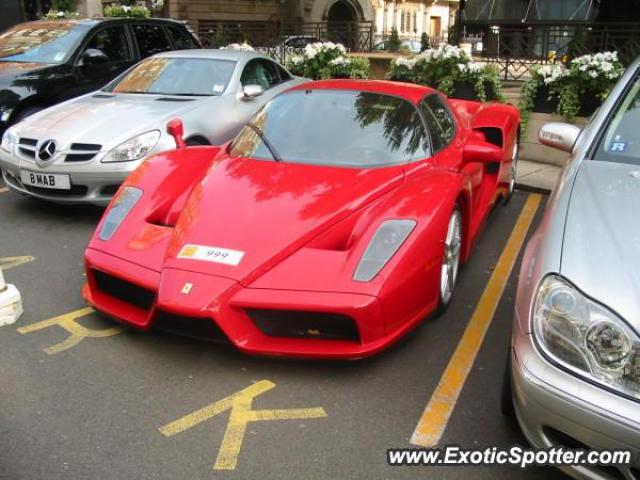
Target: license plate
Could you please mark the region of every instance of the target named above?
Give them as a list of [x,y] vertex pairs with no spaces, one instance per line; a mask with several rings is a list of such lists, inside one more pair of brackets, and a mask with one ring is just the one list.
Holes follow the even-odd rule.
[[70,190],[71,188],[69,175],[61,174],[55,174],[34,172],[22,170],[21,173],[21,182],[26,185],[42,188],[64,190]]

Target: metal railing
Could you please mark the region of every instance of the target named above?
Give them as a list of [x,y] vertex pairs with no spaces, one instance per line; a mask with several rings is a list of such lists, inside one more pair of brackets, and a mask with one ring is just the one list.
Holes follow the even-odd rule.
[[542,23],[534,22],[523,25],[506,24],[490,25],[468,22],[463,25],[464,31],[463,38],[474,38],[473,44],[482,48],[474,48],[474,54],[483,57],[484,61],[499,66],[503,80],[524,80],[530,77],[531,69],[537,65],[559,61],[565,58],[573,58],[577,56],[604,51],[617,51],[622,61],[627,64],[640,54],[640,31],[636,24],[622,23],[599,24],[576,22],[548,22]]
[[370,51],[373,45],[374,31],[373,22],[317,22],[299,23],[207,21],[203,20],[198,22],[198,35],[205,46],[216,47],[235,42],[241,42],[245,41],[258,50],[269,54],[283,63],[288,55],[301,51],[307,43],[318,41],[329,41],[341,43],[352,52]]

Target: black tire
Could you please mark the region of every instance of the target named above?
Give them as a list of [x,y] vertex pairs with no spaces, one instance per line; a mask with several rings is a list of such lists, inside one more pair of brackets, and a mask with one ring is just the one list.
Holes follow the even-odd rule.
[[500,409],[503,416],[512,419],[516,418],[515,408],[513,402],[512,378],[511,375],[511,349],[508,350],[503,377],[501,392]]
[[193,137],[185,140],[185,144],[188,146],[201,146],[210,145],[210,144],[207,140],[200,137]]

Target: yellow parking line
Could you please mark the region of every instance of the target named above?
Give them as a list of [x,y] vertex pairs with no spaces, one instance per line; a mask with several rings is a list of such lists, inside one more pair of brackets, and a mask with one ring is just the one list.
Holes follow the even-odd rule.
[[513,230],[462,337],[416,427],[411,439],[412,444],[427,448],[436,446],[440,441],[490,324],[525,238],[542,198],[540,194],[530,194],[520,214]]

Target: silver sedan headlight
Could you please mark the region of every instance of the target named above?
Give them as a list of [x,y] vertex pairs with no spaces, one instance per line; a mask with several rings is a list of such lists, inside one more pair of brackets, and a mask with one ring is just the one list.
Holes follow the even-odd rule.
[[3,134],[0,146],[5,152],[12,153],[13,149],[18,142],[18,136],[14,128],[9,128]]
[[122,143],[110,151],[101,161],[104,162],[124,162],[138,160],[149,154],[159,141],[160,137],[160,130],[152,130],[154,131],[145,132]]
[[533,330],[538,343],[547,356],[577,374],[633,397],[640,399],[640,338],[622,319],[610,310],[588,298],[564,279],[555,275],[549,275],[544,280],[538,290],[533,315]]
[[353,277],[355,281],[367,282],[373,279],[384,266],[389,261],[402,245],[416,225],[416,221],[410,220],[388,220],[382,223],[372,238],[357,267]]

